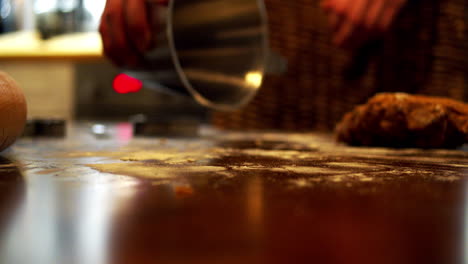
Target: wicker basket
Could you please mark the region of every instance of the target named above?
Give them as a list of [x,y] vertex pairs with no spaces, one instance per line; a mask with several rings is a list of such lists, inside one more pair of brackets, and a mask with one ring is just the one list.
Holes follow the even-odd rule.
[[410,0],[396,21],[393,28],[382,41],[374,43],[365,50],[352,54],[334,47],[330,42],[331,35],[328,29],[327,18],[319,6],[319,0],[297,0],[293,1],[275,0],[265,0],[269,14],[271,33],[271,47],[288,59],[288,72],[281,76],[270,76],[266,78],[264,86],[254,100],[246,107],[239,111],[230,113],[214,113],[213,122],[218,128],[235,129],[267,129],[300,131],[332,129],[343,114],[378,92],[389,91],[396,91],[444,96],[466,101],[468,97],[468,26],[468,0]]

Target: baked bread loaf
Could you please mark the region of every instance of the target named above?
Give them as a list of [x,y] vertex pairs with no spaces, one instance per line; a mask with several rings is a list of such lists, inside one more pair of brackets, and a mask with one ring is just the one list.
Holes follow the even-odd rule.
[[415,95],[411,95],[403,93],[382,93],[373,97],[364,105],[359,106],[345,115],[341,122],[336,126],[337,140],[351,145],[364,146],[435,148],[456,148],[468,142],[468,104],[446,98]]

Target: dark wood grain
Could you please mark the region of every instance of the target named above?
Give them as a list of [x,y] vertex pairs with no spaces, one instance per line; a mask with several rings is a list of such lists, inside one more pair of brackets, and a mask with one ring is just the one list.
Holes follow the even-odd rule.
[[[454,151],[365,149],[343,147],[335,144],[329,135],[203,133],[199,139],[130,139],[122,135],[125,126],[111,130],[111,139],[102,140],[94,139],[85,126],[72,128],[69,139],[21,140],[12,151],[3,154],[10,158],[0,162],[0,263],[280,263],[385,263],[463,264],[467,261],[468,152],[461,150]],[[167,159],[145,159],[141,153],[156,155],[167,153],[176,148],[182,153],[193,153],[183,162]],[[120,164],[120,174],[102,164]],[[137,170],[158,174],[164,172],[164,176],[140,178],[146,174]],[[122,157],[134,154],[144,158],[124,161]],[[88,166],[93,166],[112,173],[99,172]],[[207,154],[214,154],[207,159],[198,158]],[[218,168],[211,171],[199,168]]]

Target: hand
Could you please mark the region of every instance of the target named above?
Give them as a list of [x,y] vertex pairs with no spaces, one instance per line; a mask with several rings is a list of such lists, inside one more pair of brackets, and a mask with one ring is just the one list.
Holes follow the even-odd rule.
[[387,31],[396,15],[407,0],[323,0],[322,6],[329,16],[330,24],[334,34],[333,39],[333,43],[339,46],[353,48],[358,47],[370,39]]
[[[147,0],[107,0],[105,9],[101,19],[101,23],[99,29],[103,43],[104,53],[112,62],[118,66],[136,66],[144,64],[143,54],[152,47],[155,39],[152,22],[150,21],[155,18],[150,17],[147,6]],[[152,0],[159,4],[167,4],[167,0]]]

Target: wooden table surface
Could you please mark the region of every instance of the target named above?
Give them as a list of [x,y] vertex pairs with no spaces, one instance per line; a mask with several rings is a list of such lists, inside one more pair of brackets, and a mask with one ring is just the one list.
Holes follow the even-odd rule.
[[67,139],[23,139],[0,160],[0,264],[43,263],[243,263],[338,263],[381,264],[432,263],[437,264],[468,263],[468,152],[464,150],[402,150],[349,148],[335,144],[331,135],[255,133],[221,133],[207,129],[198,139],[131,138],[131,126],[127,124],[108,125],[108,134],[97,137],[90,132],[90,124],[71,127]]

